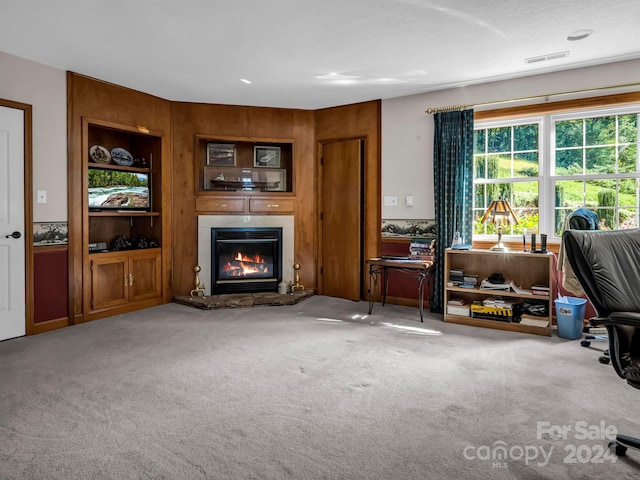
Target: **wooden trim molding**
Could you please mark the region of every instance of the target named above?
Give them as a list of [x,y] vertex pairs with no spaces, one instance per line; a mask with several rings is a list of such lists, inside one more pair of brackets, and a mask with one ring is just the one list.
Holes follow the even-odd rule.
[[617,106],[628,104],[640,103],[640,91],[628,93],[602,96],[538,104],[482,111],[476,111],[474,114],[474,121],[478,122],[482,121],[503,119],[528,116],[539,115],[605,107]]
[[[474,240],[472,243],[472,248],[476,249],[488,250],[497,243],[497,235],[495,240]],[[516,241],[503,241],[509,250],[515,252],[523,252],[523,247],[522,242]],[[547,250],[556,254],[560,253],[559,252],[560,244],[557,242],[551,243],[550,241],[547,245]]]

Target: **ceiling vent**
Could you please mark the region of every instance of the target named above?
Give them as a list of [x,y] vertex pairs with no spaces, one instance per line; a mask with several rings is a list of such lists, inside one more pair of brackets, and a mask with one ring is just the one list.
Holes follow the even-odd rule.
[[569,55],[569,51],[560,52],[534,57],[526,58],[524,63],[530,64],[542,62],[552,60],[568,57]]

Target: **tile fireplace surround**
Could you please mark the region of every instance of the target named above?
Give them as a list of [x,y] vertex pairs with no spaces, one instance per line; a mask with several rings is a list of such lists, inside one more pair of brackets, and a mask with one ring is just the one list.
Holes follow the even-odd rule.
[[294,215],[198,215],[198,264],[201,268],[200,275],[200,281],[205,284],[205,295],[211,295],[211,228],[218,228],[231,227],[235,228],[270,227],[282,227],[282,279],[286,282],[293,281],[294,247]]

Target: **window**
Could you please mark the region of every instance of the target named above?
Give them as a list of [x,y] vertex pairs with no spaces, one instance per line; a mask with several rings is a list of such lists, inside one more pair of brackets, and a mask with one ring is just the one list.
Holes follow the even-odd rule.
[[537,228],[539,216],[540,159],[539,136],[541,120],[535,121],[525,120],[521,123],[497,124],[484,128],[476,125],[474,143],[474,217],[476,221],[474,227],[474,234],[495,234],[495,227],[491,224],[483,224],[478,221],[492,201],[501,197],[507,199],[520,219],[519,224],[503,228],[505,234],[523,233],[524,228]]
[[474,144],[474,235],[496,234],[492,224],[481,224],[479,220],[492,200],[502,197],[507,199],[519,217],[520,224],[502,228],[505,235],[523,234],[526,228],[558,238],[563,230],[566,215],[581,206],[593,209],[599,217],[601,229],[635,228],[639,226],[640,204],[639,190],[640,168],[639,146],[640,104],[629,107],[623,107],[558,114],[553,113],[532,117],[513,118],[508,120],[476,122]]

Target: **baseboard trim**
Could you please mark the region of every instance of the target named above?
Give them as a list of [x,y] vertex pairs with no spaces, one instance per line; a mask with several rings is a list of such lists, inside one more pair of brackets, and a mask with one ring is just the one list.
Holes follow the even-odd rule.
[[[409,306],[418,308],[419,307],[418,303],[418,299],[414,299],[402,297],[392,296],[387,296],[386,301],[387,304],[392,304],[396,305]],[[428,311],[430,307],[430,302],[426,299],[424,299],[424,311]]]

